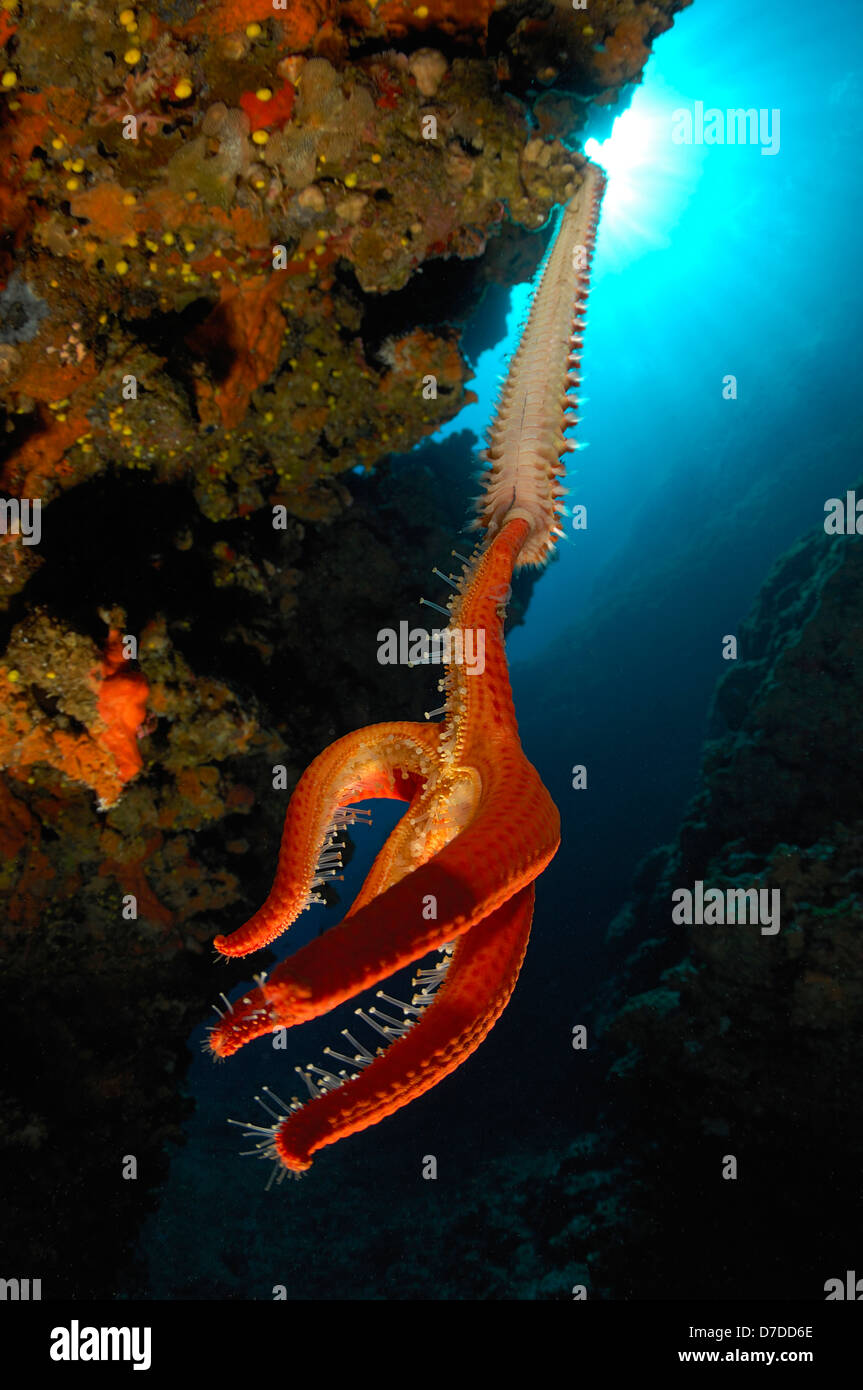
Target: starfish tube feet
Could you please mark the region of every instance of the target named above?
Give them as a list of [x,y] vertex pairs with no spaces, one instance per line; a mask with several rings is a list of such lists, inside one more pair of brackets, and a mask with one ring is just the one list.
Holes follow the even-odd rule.
[[[556,852],[559,842],[559,816],[535,769],[526,760],[502,753],[496,777],[490,775],[485,800],[473,822],[439,853],[277,966],[260,992],[250,991],[249,1018],[266,1006],[271,1026],[292,1026],[318,1017],[443,945],[462,936],[539,875]],[[531,840],[524,835],[524,825],[531,825]],[[256,1026],[242,1018],[243,1029]],[[263,1024],[256,1036],[268,1030]]]
[[[280,1025],[280,1018],[266,985],[261,985],[250,991],[234,1005],[230,1005],[222,1020],[210,1030],[208,1041],[209,1050],[215,1058],[222,1060],[232,1055],[247,1043],[272,1032],[274,1028]],[[289,1014],[288,999],[302,1000],[310,992],[301,985],[294,982],[289,986],[284,986],[280,992],[283,1000],[282,1013]]]
[[314,1152],[344,1137],[370,1127],[424,1093],[462,1064],[480,1045],[506,1007],[515,986],[527,946],[533,910],[534,886],[531,882],[459,940],[446,970],[421,972],[415,983],[422,984],[424,975],[441,978],[434,994],[428,985],[407,1006],[383,996],[405,1014],[404,1024],[372,1009],[390,1025],[378,1030],[396,1038],[375,1057],[362,1046],[352,1058],[328,1049],[328,1054],[348,1063],[352,1070],[338,1073],[311,1067],[302,1074],[312,1098],[304,1104],[277,1102],[285,1113],[271,1127],[247,1126],[246,1135],[256,1140],[255,1152],[296,1174],[309,1168]]
[[366,813],[349,809],[359,801],[376,797],[411,801],[428,772],[438,736],[437,727],[404,722],[393,722],[372,726],[337,740],[314,760],[296,785],[287,810],[274,885],[264,904],[244,925],[228,935],[215,938],[214,947],[225,956],[243,956],[270,944],[317,898],[316,888],[335,876],[341,864],[338,836],[341,829],[364,818]]

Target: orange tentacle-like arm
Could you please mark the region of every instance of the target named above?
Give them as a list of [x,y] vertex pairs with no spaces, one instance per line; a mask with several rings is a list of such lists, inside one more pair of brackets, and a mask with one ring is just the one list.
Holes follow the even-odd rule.
[[426,1092],[458,1067],[476,1050],[506,1007],[516,983],[527,946],[533,910],[534,885],[522,889],[459,940],[438,993],[409,1029],[354,1077],[302,1105],[276,1124],[270,1139],[263,1137],[262,1149],[272,1148],[286,1169],[297,1172],[309,1167],[314,1151],[374,1124]]
[[214,947],[226,956],[242,956],[266,946],[291,925],[313,899],[314,889],[336,862],[339,854],[333,847],[336,831],[358,818],[344,809],[370,798],[412,800],[430,770],[439,735],[438,727],[397,721],[373,726],[339,739],[316,758],[299,781],[288,806],[275,879],[265,903],[248,922],[229,935],[215,938]]

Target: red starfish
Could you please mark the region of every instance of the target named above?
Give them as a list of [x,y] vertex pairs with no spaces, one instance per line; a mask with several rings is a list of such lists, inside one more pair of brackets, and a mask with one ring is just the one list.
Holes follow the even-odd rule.
[[[246,1126],[258,1154],[279,1164],[278,1175],[308,1169],[313,1152],[384,1118],[437,1083],[469,1057],[490,1030],[512,994],[529,937],[536,879],[559,847],[559,812],[520,746],[504,650],[503,621],[512,573],[518,563],[540,563],[552,544],[560,509],[559,465],[573,363],[573,309],[560,307],[561,288],[572,281],[573,245],[591,247],[603,181],[591,168],[584,197],[569,205],[545,270],[489,439],[490,474],[479,521],[489,529],[484,547],[466,567],[450,610],[449,638],[474,636],[473,652],[484,650],[484,670],[453,661],[447,668],[445,718],[441,725],[379,724],[344,737],[320,754],[299,781],[288,807],[276,878],[266,902],[243,927],[214,943],[224,955],[241,956],[268,944],[294,921],[338,865],[337,832],[366,813],[349,809],[369,797],[395,798],[409,803],[343,922],[296,952],[230,1010],[209,1036],[212,1053],[224,1059],[258,1036],[317,1017],[435,949],[444,951],[440,965],[418,973],[410,1005],[379,995],[402,1012],[403,1021],[374,1009],[363,1017],[391,1046],[374,1055],[347,1033],[353,1054],[327,1053],[347,1065],[337,1073],[312,1066],[301,1073],[311,1096],[307,1102],[260,1101],[274,1123]],[[576,299],[586,296],[586,276],[578,277]]]

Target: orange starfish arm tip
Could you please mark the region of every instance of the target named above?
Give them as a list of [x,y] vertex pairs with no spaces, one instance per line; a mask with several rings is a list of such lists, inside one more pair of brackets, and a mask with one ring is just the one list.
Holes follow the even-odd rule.
[[315,891],[342,866],[337,841],[340,829],[364,819],[369,813],[349,809],[359,801],[374,798],[411,800],[428,772],[438,739],[438,727],[406,722],[392,722],[373,726],[341,738],[320,754],[303,774],[289,801],[274,884],[263,906],[245,924],[227,936],[217,936],[214,947],[225,956],[242,956],[269,944],[293,923],[302,911],[319,898]]
[[399,1005],[413,1020],[400,1025],[393,1019],[388,1032],[402,1031],[386,1050],[374,1057],[364,1049],[351,1058],[328,1052],[358,1069],[338,1075],[319,1068],[307,1069],[309,1090],[319,1093],[303,1105],[295,1099],[286,1104],[270,1092],[268,1097],[279,1109],[264,1108],[275,1117],[272,1126],[246,1125],[246,1136],[256,1140],[255,1153],[277,1161],[286,1172],[299,1173],[310,1167],[314,1152],[378,1122],[427,1091],[462,1064],[484,1040],[506,1006],[515,986],[528,942],[534,903],[534,884],[527,885],[460,939],[433,994],[429,985],[409,1006]]

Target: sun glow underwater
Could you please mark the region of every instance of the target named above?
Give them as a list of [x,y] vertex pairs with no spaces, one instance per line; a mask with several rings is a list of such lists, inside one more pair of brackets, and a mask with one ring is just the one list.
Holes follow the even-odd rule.
[[[682,103],[679,94],[666,91],[659,95],[640,87],[634,94],[631,105],[615,119],[610,135],[602,141],[592,137],[584,143],[585,155],[604,169],[608,177],[601,214],[601,230],[591,274],[593,288],[606,273],[615,274],[648,252],[671,246],[673,229],[691,197],[700,176],[701,148],[675,144],[672,139],[673,111]],[[503,339],[478,355],[470,385],[478,398],[437,430],[426,442],[439,443],[461,430],[468,430],[481,440],[489,420],[489,403],[494,401],[521,332],[539,276],[532,281],[513,286]]]
[[700,179],[703,147],[677,143],[673,138],[674,114],[681,104],[680,95],[641,88],[634,95],[631,105],[615,119],[611,133],[603,142],[591,136],[584,144],[585,155],[604,169],[608,178],[602,209],[602,235],[597,250],[596,276],[606,271],[615,272],[649,252],[670,247],[672,234]]

